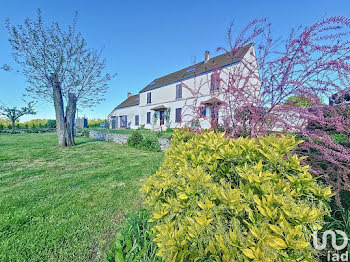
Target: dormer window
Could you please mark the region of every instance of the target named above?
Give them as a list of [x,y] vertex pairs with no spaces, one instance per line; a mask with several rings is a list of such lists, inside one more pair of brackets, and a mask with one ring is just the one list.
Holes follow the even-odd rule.
[[189,68],[186,72],[186,73],[190,73],[194,71],[198,68],[199,64],[197,65],[195,65]]
[[151,102],[151,92],[147,93],[147,104],[150,104]]
[[182,98],[182,84],[177,84],[176,87],[176,99]]

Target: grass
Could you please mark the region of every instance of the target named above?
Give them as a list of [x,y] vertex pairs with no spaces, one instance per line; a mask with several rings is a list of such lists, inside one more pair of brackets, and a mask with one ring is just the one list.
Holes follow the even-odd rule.
[[[129,129],[112,129],[94,128],[88,128],[91,130],[101,131],[109,133],[127,134],[130,135],[136,131],[137,130]],[[157,133],[147,129],[140,129],[141,134],[146,137],[153,136]],[[171,131],[164,131],[160,133],[160,137],[163,138],[169,138],[172,136],[173,132]]]
[[129,261],[156,262],[161,261],[161,258],[156,256],[158,249],[156,245],[152,240],[150,235],[151,229],[150,223],[148,221],[150,218],[149,213],[146,209],[142,209],[135,214],[130,215],[126,224],[124,228],[121,233],[117,235],[114,245],[112,245],[111,250],[108,252],[107,259],[108,262],[120,261]]
[[51,133],[29,134],[0,135],[0,261],[102,261],[121,225],[124,215],[137,210],[140,202],[138,191],[144,179],[156,171],[163,157],[163,153],[141,151],[122,145],[97,141],[87,138],[77,138],[77,146],[70,148],[57,148],[57,135]]

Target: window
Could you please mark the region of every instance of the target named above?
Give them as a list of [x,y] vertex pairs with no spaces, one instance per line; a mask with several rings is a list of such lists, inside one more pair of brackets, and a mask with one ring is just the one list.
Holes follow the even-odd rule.
[[135,125],[138,126],[139,124],[139,115],[135,115]]
[[147,104],[150,104],[151,102],[151,92],[147,93]]
[[120,116],[120,127],[125,128],[127,127],[127,115],[122,115],[124,116]]
[[151,112],[147,112],[147,124],[150,124],[151,122]]
[[201,112],[201,116],[204,117],[206,117],[207,113],[207,108],[205,107],[203,107]]
[[219,90],[220,84],[220,78],[218,73],[213,73],[211,76],[211,80],[210,91],[215,91]]
[[181,122],[181,108],[176,108],[176,111],[175,122]]
[[182,84],[177,84],[176,87],[176,99],[182,98]]

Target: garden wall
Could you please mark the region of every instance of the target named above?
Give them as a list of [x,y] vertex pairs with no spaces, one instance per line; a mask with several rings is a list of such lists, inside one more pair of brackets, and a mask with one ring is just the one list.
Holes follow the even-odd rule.
[[[111,133],[96,131],[91,130],[90,132],[89,130],[89,137],[92,138],[99,140],[108,141],[117,143],[122,144],[126,144],[128,139],[130,136],[131,135],[123,134]],[[164,138],[159,138],[158,140],[160,144],[161,148],[162,152],[163,151],[170,146],[170,142],[168,139]]]

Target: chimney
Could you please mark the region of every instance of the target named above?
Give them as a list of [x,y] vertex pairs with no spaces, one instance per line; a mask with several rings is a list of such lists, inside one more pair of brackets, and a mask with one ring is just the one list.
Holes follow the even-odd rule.
[[127,94],[127,98],[128,98],[132,95],[131,94],[129,91]]
[[210,52],[209,51],[205,51],[205,54],[204,63],[207,63],[210,59]]

